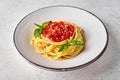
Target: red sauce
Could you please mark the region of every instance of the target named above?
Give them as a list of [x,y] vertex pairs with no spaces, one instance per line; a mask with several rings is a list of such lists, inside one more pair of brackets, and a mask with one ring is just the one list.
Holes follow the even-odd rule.
[[43,33],[42,33],[44,37],[48,38],[53,41],[56,42],[60,42],[70,38],[73,34],[74,32],[74,27],[72,25],[68,24],[65,23],[61,21],[62,22],[55,22],[49,23],[43,31]]

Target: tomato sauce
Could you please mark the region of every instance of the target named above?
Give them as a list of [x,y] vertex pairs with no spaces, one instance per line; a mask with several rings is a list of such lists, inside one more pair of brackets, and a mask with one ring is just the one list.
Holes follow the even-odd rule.
[[60,42],[65,40],[68,39],[73,35],[74,31],[75,30],[73,25],[67,24],[61,21],[62,22],[53,22],[49,23],[43,31],[42,34],[43,36],[55,42]]

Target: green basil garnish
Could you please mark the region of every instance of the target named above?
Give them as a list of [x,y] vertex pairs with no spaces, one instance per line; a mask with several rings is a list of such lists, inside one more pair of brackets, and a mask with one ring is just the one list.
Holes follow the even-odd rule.
[[34,30],[34,37],[37,38],[42,32],[42,30],[41,30],[38,28]]
[[42,32],[49,23],[53,21],[47,21],[43,23],[41,24],[43,25],[41,25],[34,23],[34,25],[38,27],[38,28],[34,30],[34,37],[37,38],[41,33],[42,35]]
[[63,44],[58,51],[58,52],[62,52],[68,49],[70,45],[71,46],[83,46],[85,44],[77,40],[66,40],[66,44]]
[[69,42],[69,45],[72,46],[80,46],[85,45],[83,43],[77,40],[73,40]]
[[67,44],[63,44],[65,45],[62,45],[58,51],[59,52],[60,52],[64,51],[68,49],[68,45]]

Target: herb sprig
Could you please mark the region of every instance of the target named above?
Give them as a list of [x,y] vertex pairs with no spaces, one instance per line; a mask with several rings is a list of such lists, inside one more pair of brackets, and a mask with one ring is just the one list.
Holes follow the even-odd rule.
[[35,27],[36,25],[37,27],[34,31],[34,37],[36,38],[41,34],[42,34],[43,31],[48,24],[52,22],[53,21],[47,21],[43,23],[41,24],[43,25],[41,25],[34,23]]
[[58,51],[58,52],[62,52],[68,49],[70,45],[71,46],[83,46],[85,44],[77,40],[66,40],[66,44],[63,44]]

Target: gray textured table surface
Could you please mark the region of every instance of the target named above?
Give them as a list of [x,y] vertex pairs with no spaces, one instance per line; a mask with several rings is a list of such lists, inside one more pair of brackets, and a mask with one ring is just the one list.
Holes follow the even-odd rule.
[[[0,80],[120,80],[120,33],[120,0],[0,0]],[[109,34],[109,42],[108,47],[106,51],[102,57],[94,63],[84,68],[73,71],[65,72],[57,72],[47,71],[36,67],[26,62],[20,54],[18,53],[13,44],[13,40],[12,39],[14,30],[17,24],[24,16],[33,11],[43,7],[50,6],[52,5],[70,5],[78,7],[83,8],[90,11],[102,19],[108,30]]]

